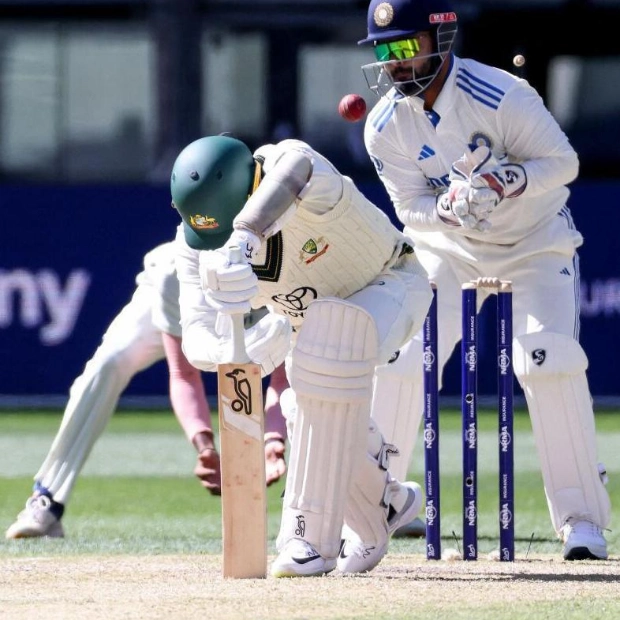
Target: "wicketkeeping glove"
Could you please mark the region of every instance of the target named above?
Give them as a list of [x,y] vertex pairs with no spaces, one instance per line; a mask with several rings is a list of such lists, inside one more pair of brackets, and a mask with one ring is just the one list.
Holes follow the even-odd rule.
[[523,193],[527,184],[527,178],[524,168],[518,164],[504,163],[499,163],[487,147],[479,147],[472,155],[477,156],[479,162],[475,165],[470,174],[471,189],[469,198],[470,204],[481,204],[486,201],[494,203],[494,207],[506,198],[514,198]]
[[[438,198],[437,207],[440,217],[448,223],[458,222],[464,227],[483,231],[490,229],[490,223],[487,219],[494,209],[506,198],[513,198],[523,193],[527,184],[527,178],[524,168],[518,164],[500,163],[487,146],[481,146],[472,152],[468,152],[453,164],[450,174],[450,185],[447,192]],[[452,219],[446,212],[452,213]]]
[[447,191],[437,196],[436,209],[441,220],[450,225],[483,231],[491,227],[489,222],[470,211],[469,196],[471,188],[469,177],[473,164],[467,154],[453,164],[449,176],[450,184]]

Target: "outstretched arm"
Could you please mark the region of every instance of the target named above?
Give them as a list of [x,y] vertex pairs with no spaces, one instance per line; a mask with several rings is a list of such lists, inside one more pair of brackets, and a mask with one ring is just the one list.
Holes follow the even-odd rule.
[[283,363],[271,374],[269,384],[266,391],[265,404],[265,450],[266,478],[268,486],[274,483],[282,477],[286,471],[285,453],[287,433],[286,424],[280,404],[280,397],[283,391],[289,387],[284,365]]
[[181,349],[181,339],[166,333],[162,333],[162,339],[169,370],[169,393],[173,410],[186,436],[198,452],[198,461],[194,472],[201,481],[202,485],[212,494],[217,495],[221,494],[221,480],[219,456],[215,448],[214,439],[211,423],[211,413],[205,393],[200,371],[190,364]]

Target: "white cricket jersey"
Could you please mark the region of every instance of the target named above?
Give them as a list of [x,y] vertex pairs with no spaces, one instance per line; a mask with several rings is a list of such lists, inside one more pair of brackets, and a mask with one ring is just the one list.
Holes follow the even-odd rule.
[[[521,252],[526,255],[536,250],[533,243],[529,248],[527,239],[542,241],[540,233],[555,217],[565,218],[561,226],[552,226],[555,234],[565,235],[565,239],[557,240],[560,245],[578,247],[582,241],[565,206],[570,191],[566,187],[578,174],[578,159],[567,138],[534,89],[524,80],[502,70],[471,60],[452,56],[449,74],[431,112],[424,112],[422,98],[390,94],[379,101],[368,116],[365,127],[365,141],[368,152],[392,200],[398,216],[417,245],[443,250],[458,256],[494,257],[505,245],[525,242]],[[527,187],[519,197],[504,200],[490,215],[491,229],[485,232],[450,226],[439,220],[436,209],[436,196],[450,185],[448,177],[452,164],[466,152],[487,144],[497,158],[522,165],[527,175]]]
[[[331,296],[344,299],[365,287],[383,271],[396,263],[403,252],[409,252],[406,237],[395,228],[385,213],[366,199],[349,178],[340,174],[331,163],[306,144],[295,140],[287,140],[276,145],[261,146],[260,153],[265,157],[264,170],[267,175],[284,151],[291,149],[300,149],[311,157],[313,164],[312,177],[297,199],[297,209],[281,231],[267,239],[251,262],[258,277],[259,294],[252,300],[253,307],[269,306],[276,312],[289,318],[294,328],[299,328],[309,304],[316,299]],[[182,245],[176,259],[181,282],[192,282],[194,287],[200,287],[198,272],[198,251],[190,249],[184,241],[181,226],[176,239]],[[185,294],[182,286],[182,314],[185,322],[204,303],[202,294]]]
[[294,216],[288,221],[281,232],[268,239],[252,262],[259,279],[259,294],[253,301],[254,306],[271,305],[275,311],[287,315],[294,327],[298,327],[309,303],[315,299],[330,296],[345,298],[362,289],[398,258],[405,239],[383,212],[365,198],[348,177],[340,175],[330,162],[306,144],[295,140],[285,140],[269,152],[265,160],[264,169],[267,174],[282,154],[291,149],[301,150],[312,158],[313,168],[311,179],[300,194]]
[[151,286],[154,292],[152,311],[153,324],[163,332],[176,336],[181,337],[179,298],[179,284],[175,269],[175,259],[176,247],[173,241],[159,245],[144,256],[144,269],[136,276],[136,283],[140,286]]

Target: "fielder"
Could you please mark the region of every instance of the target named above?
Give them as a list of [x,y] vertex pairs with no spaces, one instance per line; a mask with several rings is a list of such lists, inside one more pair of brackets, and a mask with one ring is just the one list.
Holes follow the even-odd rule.
[[[228,361],[230,313],[246,312],[252,307],[267,306],[273,311],[264,318],[266,337],[257,338],[251,329],[245,333],[249,357],[268,373],[287,355],[287,374],[292,389],[281,396],[291,444],[281,524],[271,574],[278,577],[323,575],[337,568],[343,572],[368,572],[384,557],[392,531],[417,515],[423,502],[420,486],[414,483],[402,484],[390,477],[387,460],[394,447],[386,444],[370,416],[373,377],[376,365],[385,362],[421,325],[432,297],[427,279],[406,239],[380,210],[368,201],[348,178],[340,174],[331,163],[302,141],[290,140],[261,147],[253,154],[243,142],[227,136],[210,136],[191,143],[177,156],[170,185],[174,204],[183,220],[177,234],[183,350],[190,362],[202,370],[213,371],[217,363]],[[230,264],[228,247],[239,245],[248,263]]]
[[[583,242],[566,205],[569,194],[567,186],[578,174],[578,157],[536,91],[525,81],[499,69],[451,53],[457,30],[457,16],[445,0],[371,0],[368,11],[367,37],[358,43],[372,47],[377,62],[362,67],[369,85],[381,98],[367,118],[364,144],[408,234],[414,239],[419,260],[438,287],[439,344],[440,368],[446,363],[460,337],[460,289],[463,282],[485,276],[512,280],[514,295],[514,370],[526,397],[539,457],[552,523],[563,544],[563,557],[568,560],[607,558],[607,547],[603,532],[610,522],[610,501],[598,470],[594,415],[586,375],[588,361],[579,341],[579,268],[576,250]],[[374,398],[383,403],[377,422],[389,440],[398,434],[403,465],[409,460],[423,411],[421,334],[416,337],[393,363],[379,369],[384,376]],[[478,296],[480,306],[487,295]],[[416,403],[412,416],[409,403]]]
[[[116,408],[120,396],[132,377],[165,357],[169,368],[169,394],[173,410],[186,436],[198,452],[195,474],[210,493],[218,496],[221,491],[219,455],[215,447],[209,406],[205,394],[200,372],[188,363],[181,349],[181,334],[179,308],[179,287],[174,266],[174,242],[160,245],[145,255],[143,270],[136,277],[137,287],[130,301],[112,322],[103,337],[102,342],[80,376],[74,381],[60,427],[45,461],[35,476],[33,495],[27,500],[25,508],[6,532],[6,538],[64,537],[62,517],[79,474],[95,442],[101,434]],[[284,453],[285,429],[283,435],[278,395],[286,386],[283,368],[275,371],[276,380],[270,386],[270,407],[266,429],[266,463],[269,483],[275,482],[285,471]]]

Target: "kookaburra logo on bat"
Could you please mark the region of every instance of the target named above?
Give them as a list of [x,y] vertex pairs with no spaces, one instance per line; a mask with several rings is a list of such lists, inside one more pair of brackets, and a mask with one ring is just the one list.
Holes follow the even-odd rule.
[[234,390],[236,397],[231,403],[232,410],[237,413],[242,412],[249,416],[252,414],[252,401],[251,386],[249,381],[245,376],[245,371],[240,368],[236,368],[226,374],[226,376],[232,379],[234,383]]

